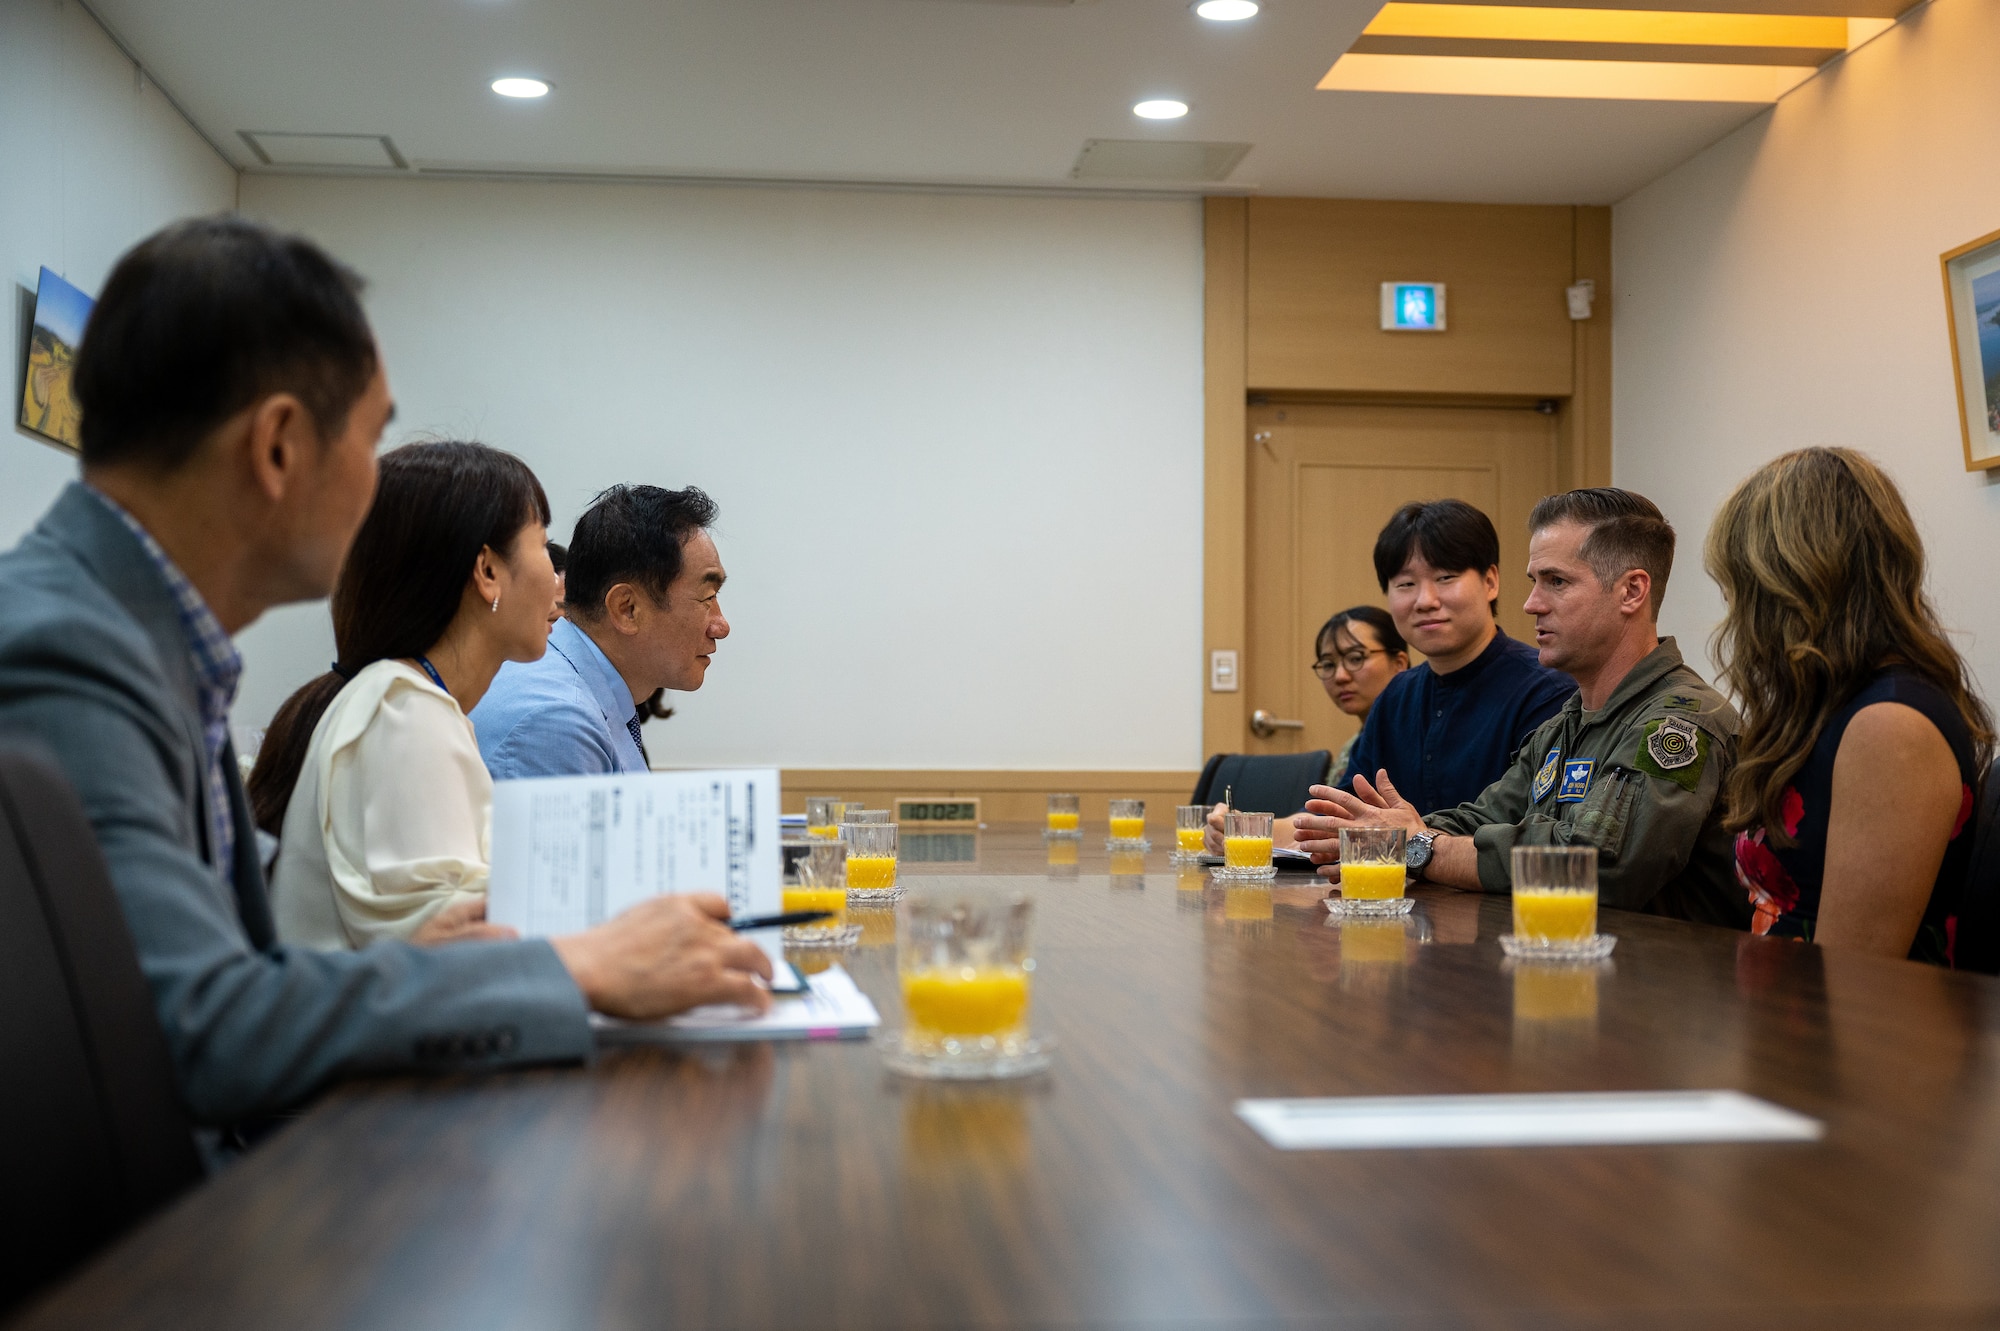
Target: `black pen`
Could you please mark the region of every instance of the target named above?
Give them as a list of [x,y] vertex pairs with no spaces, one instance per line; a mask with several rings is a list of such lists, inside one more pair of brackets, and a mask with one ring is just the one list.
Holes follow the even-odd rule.
[[730,929],[742,931],[813,923],[834,917],[834,912],[822,910],[804,910],[770,915],[735,918],[728,921]]

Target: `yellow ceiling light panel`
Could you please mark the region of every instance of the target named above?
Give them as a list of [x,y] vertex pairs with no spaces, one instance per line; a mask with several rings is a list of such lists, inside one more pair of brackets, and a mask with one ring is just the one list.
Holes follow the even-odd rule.
[[1793,65],[1702,64],[1610,60],[1534,59],[1351,53],[1342,57],[1318,84],[1319,90],[1583,99],[1772,103],[1813,75],[1814,68]]
[[1807,17],[1776,15],[1391,2],[1385,5],[1363,33],[1378,35],[1696,45],[1782,46],[1845,49],[1848,43],[1848,20],[1843,17]]
[[1356,54],[1683,62],[1817,67],[1850,47],[1848,19],[1773,15],[1446,4],[1388,3],[1350,49]]

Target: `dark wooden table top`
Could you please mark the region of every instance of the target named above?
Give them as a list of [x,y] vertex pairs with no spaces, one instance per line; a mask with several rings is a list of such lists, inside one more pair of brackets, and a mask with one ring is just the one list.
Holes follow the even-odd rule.
[[[350,1085],[102,1258],[30,1315],[30,1325],[238,1328],[1421,1326],[1947,1327],[2000,1323],[2000,1021],[1994,981],[1609,911],[1602,926],[1622,940],[1607,969],[1560,976],[1502,968],[1505,900],[1426,891],[1408,928],[1333,926],[1310,886],[1224,891],[1147,855],[1144,876],[1114,872],[1095,836],[1075,869],[1050,868],[1032,831],[998,829],[906,850],[906,882],[950,874],[1036,900],[1035,1026],[1061,1040],[1052,1072],[1018,1083],[938,1085],[894,1078],[868,1043],[625,1050],[584,1069]],[[1818,1144],[1292,1152],[1272,1150],[1231,1112],[1241,1096],[1734,1087],[1825,1120]],[[901,1024],[889,914],[845,961],[893,1027]]]

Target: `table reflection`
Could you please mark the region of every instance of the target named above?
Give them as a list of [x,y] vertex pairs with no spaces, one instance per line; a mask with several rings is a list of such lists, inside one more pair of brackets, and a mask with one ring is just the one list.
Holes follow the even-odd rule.
[[1146,865],[1146,855],[1144,851],[1118,850],[1110,854],[1110,884],[1114,889],[1143,890]]
[[1047,876],[1052,879],[1071,879],[1079,876],[1079,860],[1080,844],[1077,840],[1068,838],[1050,838],[1046,844]]

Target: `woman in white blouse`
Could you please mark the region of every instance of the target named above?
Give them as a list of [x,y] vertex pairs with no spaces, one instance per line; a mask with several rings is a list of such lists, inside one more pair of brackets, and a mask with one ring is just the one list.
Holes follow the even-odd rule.
[[256,821],[281,839],[271,891],[278,934],[287,943],[323,949],[358,948],[387,937],[425,943],[511,935],[482,922],[489,865],[492,785],[467,718],[504,662],[541,658],[557,608],[558,583],[546,546],[548,499],[528,466],[509,454],[474,443],[413,444],[383,455],[375,501],[347,557],[331,602],[339,657],[332,670],[294,694],[272,721],[248,786]]

